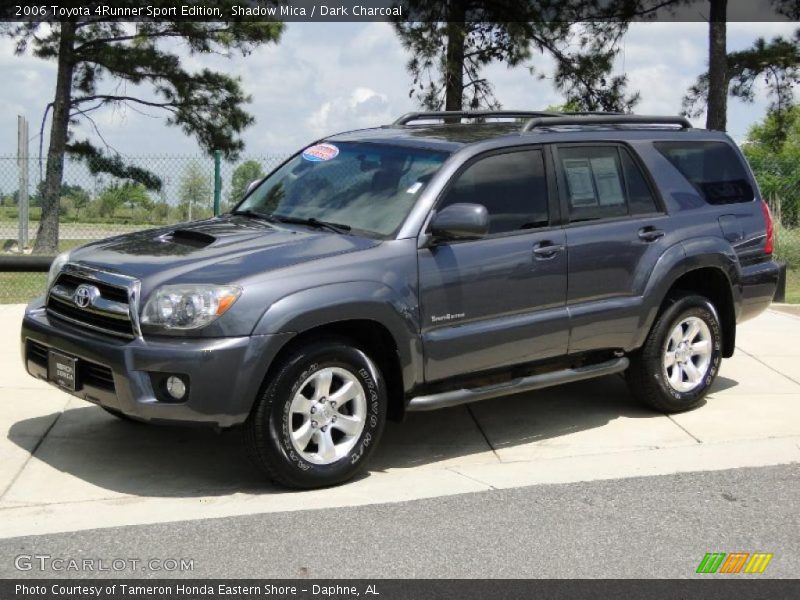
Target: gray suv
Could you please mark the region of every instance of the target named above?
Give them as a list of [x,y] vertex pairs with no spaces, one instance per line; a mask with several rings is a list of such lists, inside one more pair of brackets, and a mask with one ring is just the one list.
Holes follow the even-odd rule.
[[57,257],[52,266],[45,295],[28,305],[22,327],[22,352],[27,372],[125,419],[148,422],[206,424],[220,428],[241,427],[249,453],[268,477],[288,487],[309,488],[342,483],[362,469],[377,445],[387,418],[623,372],[636,399],[664,413],[697,408],[717,375],[721,359],[733,355],[737,324],[762,312],[774,296],[779,270],[772,258],[773,233],[770,215],[742,153],[724,133],[693,129],[683,117],[487,111],[408,114],[389,126],[338,134],[310,145],[253,185],[234,211],[211,219],[119,236],[90,244]]

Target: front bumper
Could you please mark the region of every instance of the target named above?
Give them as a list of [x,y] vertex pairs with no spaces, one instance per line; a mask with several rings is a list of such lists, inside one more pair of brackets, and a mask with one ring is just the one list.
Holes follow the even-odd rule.
[[[72,395],[143,421],[210,425],[228,427],[242,423],[247,418],[268,368],[278,351],[293,334],[266,335],[222,338],[170,338],[125,340],[94,333],[48,316],[40,303],[33,302],[26,310],[21,331],[22,355],[26,370],[33,376],[47,380],[47,361],[41,359],[42,352],[51,349],[79,358],[78,389]],[[187,398],[181,402],[165,401],[164,395],[157,390],[159,380],[169,374],[179,374],[189,379]]]

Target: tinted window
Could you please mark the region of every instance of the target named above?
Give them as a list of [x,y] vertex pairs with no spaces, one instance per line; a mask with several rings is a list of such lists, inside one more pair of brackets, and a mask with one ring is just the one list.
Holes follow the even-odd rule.
[[656,201],[651,189],[644,177],[640,169],[626,150],[620,148],[620,153],[624,174],[630,214],[646,214],[658,212]]
[[736,152],[725,142],[659,142],[654,145],[683,175],[703,197],[709,204],[726,204],[752,201],[755,195],[744,166]]
[[628,215],[628,210],[625,195],[625,184],[620,157],[616,147],[561,147],[558,151],[559,158],[566,185],[570,222]]
[[543,158],[541,150],[526,150],[494,155],[480,159],[470,165],[457,177],[439,205],[439,209],[457,203],[477,203],[486,207],[490,217],[490,233],[500,233],[543,226],[549,222],[547,190]]

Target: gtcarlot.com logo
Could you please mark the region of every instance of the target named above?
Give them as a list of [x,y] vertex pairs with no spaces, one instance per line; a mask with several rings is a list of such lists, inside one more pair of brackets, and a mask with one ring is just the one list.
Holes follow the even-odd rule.
[[15,568],[20,571],[59,572],[132,572],[142,571],[161,572],[185,572],[194,570],[194,559],[180,558],[149,558],[145,559],[129,557],[121,558],[106,558],[84,557],[78,558],[53,556],[46,554],[20,554],[15,557],[14,564]]
[[753,574],[760,574],[764,572],[773,557],[773,553],[747,553],[743,552],[727,553],[718,552],[716,553],[706,553],[704,557],[697,568],[696,572],[703,574],[736,574],[740,573]]

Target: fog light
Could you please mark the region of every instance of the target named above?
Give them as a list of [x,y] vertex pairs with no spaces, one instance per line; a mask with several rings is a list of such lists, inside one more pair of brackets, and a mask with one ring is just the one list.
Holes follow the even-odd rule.
[[184,396],[186,392],[186,386],[182,380],[182,379],[176,376],[170,376],[166,381],[166,389],[170,396],[176,400],[181,400]]

